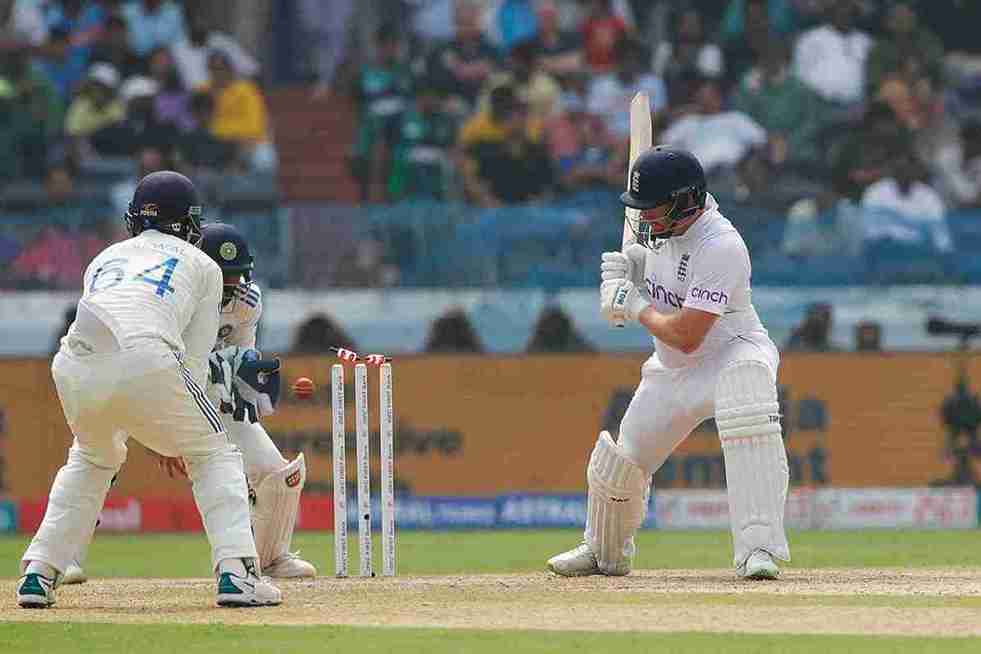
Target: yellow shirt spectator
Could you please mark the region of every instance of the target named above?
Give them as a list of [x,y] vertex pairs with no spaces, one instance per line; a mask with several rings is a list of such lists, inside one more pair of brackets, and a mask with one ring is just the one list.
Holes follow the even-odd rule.
[[253,143],[260,143],[268,140],[268,121],[267,112],[263,96],[256,84],[248,80],[241,79],[232,81],[222,89],[216,90],[215,99],[215,110],[210,127],[212,133],[220,139]]

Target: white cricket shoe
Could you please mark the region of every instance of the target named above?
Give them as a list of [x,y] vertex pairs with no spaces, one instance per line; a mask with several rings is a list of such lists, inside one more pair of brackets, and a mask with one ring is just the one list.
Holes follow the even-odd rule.
[[86,573],[77,560],[73,560],[67,567],[61,580],[61,584],[69,585],[86,583],[88,579]]
[[242,559],[245,566],[245,576],[232,571],[219,571],[216,604],[222,607],[241,607],[274,606],[282,603],[282,592],[266,577],[259,577],[256,572],[255,561],[250,559]]
[[550,558],[547,562],[547,569],[560,576],[573,577],[594,575],[623,576],[629,574],[631,570],[630,560],[626,558],[612,570],[602,570],[599,565],[593,552],[587,543],[583,542],[575,548]]
[[58,581],[38,573],[27,573],[19,579],[16,593],[19,606],[23,608],[47,608],[55,604],[55,587]]
[[273,578],[285,579],[308,578],[316,577],[317,571],[314,565],[298,556],[298,553],[287,553],[274,561],[262,569],[262,573],[267,576]]
[[770,580],[778,578],[780,573],[780,569],[769,552],[761,549],[756,549],[750,555],[742,567],[736,569],[740,577],[753,580]]

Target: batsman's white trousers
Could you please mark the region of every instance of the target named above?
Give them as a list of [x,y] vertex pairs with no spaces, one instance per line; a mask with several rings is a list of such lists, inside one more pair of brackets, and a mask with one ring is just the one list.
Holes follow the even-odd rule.
[[718,355],[701,361],[691,367],[665,369],[655,353],[642,366],[640,384],[636,390],[620,425],[618,442],[630,459],[654,474],[678,445],[704,420],[714,417],[716,385],[721,371],[731,362],[748,360],[762,362],[771,370],[775,385],[780,353],[767,337],[752,340],[736,339]]
[[88,544],[111,479],[126,459],[126,441],[131,437],[161,455],[184,457],[195,497],[212,549],[212,566],[227,558],[253,558],[257,556],[250,523],[248,495],[241,453],[229,442],[218,413],[188,370],[164,342],[148,339],[130,349],[104,354],[86,354],[64,342],[53,362],[52,371],[63,410],[74,437],[67,461],[55,477],[43,522],[22,560],[44,562],[63,572],[80,547]]

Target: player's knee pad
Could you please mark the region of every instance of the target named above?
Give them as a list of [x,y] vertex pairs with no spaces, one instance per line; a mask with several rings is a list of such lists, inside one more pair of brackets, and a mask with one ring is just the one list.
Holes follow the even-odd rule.
[[607,431],[602,431],[592,453],[587,470],[588,492],[587,520],[585,537],[595,556],[601,570],[614,574],[621,570],[625,560],[633,555],[633,535],[643,522],[646,512],[650,478],[649,473],[626,456]]
[[279,470],[263,477],[255,487],[252,511],[253,527],[257,551],[259,555],[261,566],[265,567],[287,553],[298,515],[300,496],[305,483],[306,471],[304,455],[300,454],[295,459]]
[[774,556],[788,561],[789,551],[783,527],[783,521],[789,475],[786,454],[782,437],[775,381],[769,367],[759,361],[738,361],[728,365],[719,376],[716,391],[716,421],[724,455],[731,523],[735,552],[735,565],[742,565],[754,549],[764,549]]

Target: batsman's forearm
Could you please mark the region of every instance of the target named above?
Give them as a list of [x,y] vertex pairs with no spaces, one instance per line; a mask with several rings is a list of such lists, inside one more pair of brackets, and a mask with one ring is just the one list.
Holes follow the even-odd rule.
[[681,317],[682,313],[668,314],[663,314],[656,311],[653,306],[649,306],[638,314],[638,321],[649,333],[662,342],[687,354],[692,352],[700,346],[702,340],[700,336],[691,332],[685,328],[685,324]]

